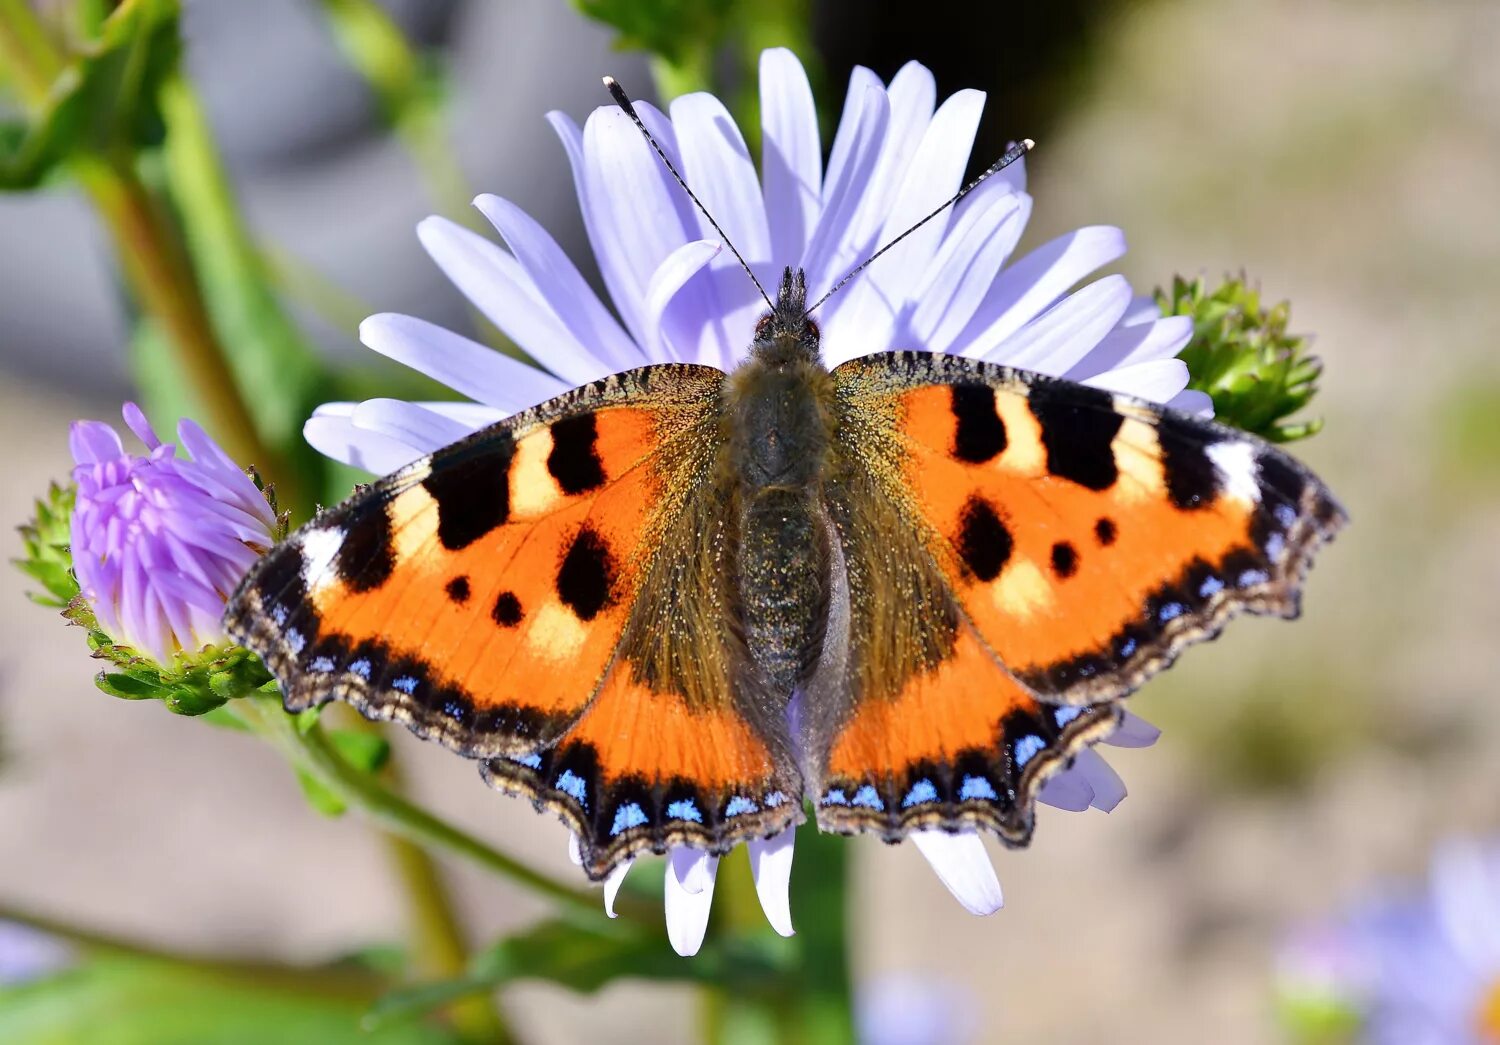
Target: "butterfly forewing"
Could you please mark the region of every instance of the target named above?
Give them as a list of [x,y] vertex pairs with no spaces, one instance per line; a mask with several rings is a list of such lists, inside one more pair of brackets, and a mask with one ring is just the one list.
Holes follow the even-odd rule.
[[736,683],[732,617],[721,614],[716,628],[653,628],[664,604],[660,585],[676,576],[690,587],[674,605],[693,608],[692,624],[723,598],[724,577],[701,568],[688,533],[697,533],[715,489],[711,477],[722,438],[718,412],[723,373],[707,367],[661,365],[604,379],[508,419],[381,480],[319,517],[269,553],[245,580],[225,616],[232,635],[260,654],[281,683],[289,711],[343,699],[370,717],[397,721],[470,757],[496,760],[486,774],[496,785],[522,791],[563,815],[580,835],[588,869],[598,878],[631,852],[683,839],[723,848],[739,831],[766,831],[792,815],[791,804],[776,813],[774,795],[797,787],[784,768],[785,727],[748,721]]

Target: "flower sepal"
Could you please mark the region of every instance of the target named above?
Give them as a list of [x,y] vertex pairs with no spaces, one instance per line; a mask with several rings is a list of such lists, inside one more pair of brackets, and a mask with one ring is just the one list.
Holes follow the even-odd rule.
[[79,594],[79,585],[72,571],[72,561],[69,547],[70,522],[76,491],[72,484],[64,486],[53,482],[46,495],[35,502],[35,511],[32,520],[19,526],[25,556],[11,561],[15,566],[42,586],[43,592],[29,591],[26,596],[38,604],[60,608],[68,607]]
[[1157,289],[1156,300],[1164,316],[1187,316],[1193,319],[1193,337],[1178,357],[1187,365],[1190,376],[1188,387],[1207,393],[1213,400],[1215,419],[1281,444],[1315,435],[1322,427],[1322,419],[1288,423],[1284,419],[1307,405],[1315,395],[1323,363],[1308,351],[1306,338],[1286,332],[1290,309],[1289,301],[1264,308],[1258,289],[1251,287],[1244,277],[1227,278],[1211,291],[1202,277],[1190,281],[1176,275],[1170,290]]
[[116,643],[98,629],[87,606],[80,599],[63,615],[90,629],[89,642],[96,657],[110,661],[112,667],[101,670],[94,679],[99,689],[114,697],[131,700],[160,700],[172,713],[197,717],[221,707],[230,701],[259,692],[277,693],[277,684],[258,657],[248,649],[232,644],[209,645],[194,653],[176,652],[168,664],[159,664],[130,647]]

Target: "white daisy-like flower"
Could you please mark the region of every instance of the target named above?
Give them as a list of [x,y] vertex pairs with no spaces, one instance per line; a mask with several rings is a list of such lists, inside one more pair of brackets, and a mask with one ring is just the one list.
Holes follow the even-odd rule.
[[[414,403],[390,399],[325,404],[304,426],[307,440],[329,457],[383,475],[502,418],[597,378],[650,363],[693,362],[730,370],[745,358],[765,301],[623,111],[611,104],[592,112],[582,129],[561,112],[548,117],[567,152],[587,231],[613,310],[600,299],[552,237],[516,205],[488,193],[474,201],[506,246],[434,216],[417,227],[422,245],[473,305],[545,369],[534,368],[422,319],[394,314],[372,315],[359,329],[364,344],[457,390],[471,403]],[[1199,412],[1210,409],[1207,395],[1186,389],[1188,368],[1175,357],[1192,335],[1190,318],[1165,317],[1118,274],[1073,287],[1126,251],[1120,229],[1083,227],[1012,260],[1033,206],[1018,160],[888,252],[817,310],[824,362],[831,367],[860,355],[896,349],[947,352],[1021,367]],[[804,70],[790,50],[770,49],[760,59],[763,152],[759,172],[729,111],[710,93],[675,99],[668,115],[637,102],[638,114],[764,285],[774,286],[785,267],[804,269],[811,300],[959,190],[984,102],[983,92],[962,90],[938,104],[933,75],[913,61],[885,85],[869,69],[855,69],[826,167],[812,93]],[[921,832],[914,841],[966,908],[987,915],[1002,904],[995,872],[976,833]],[[717,859],[685,849],[668,858],[667,915],[674,947],[691,954],[703,939]],[[1119,776],[1091,749],[1042,789],[1040,800],[1065,809],[1113,808],[1126,794]],[[776,930],[791,933],[786,887],[792,853],[790,834],[751,852],[763,903]],[[1137,746],[1155,741],[1156,729],[1130,715],[1109,742]],[[611,902],[623,870],[606,885]]]

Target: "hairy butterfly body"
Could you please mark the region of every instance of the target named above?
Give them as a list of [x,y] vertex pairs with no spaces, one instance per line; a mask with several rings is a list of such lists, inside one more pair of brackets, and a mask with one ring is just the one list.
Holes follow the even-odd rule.
[[503,421],[371,485],[275,547],[243,582],[225,617],[233,635],[265,658],[293,711],[338,698],[481,761],[489,782],[559,813],[578,835],[585,869],[598,880],[630,856],[683,843],[719,852],[802,821],[809,802],[822,828],[898,839],[915,827],[989,827],[1014,846],[1029,841],[1036,790],[1082,748],[1118,726],[1121,698],[1239,610],[1293,616],[1310,555],[1344,520],[1327,488],[1287,455],[1253,437],[1135,400],[1055,379],[942,354],[885,353],[823,368],[800,274],[788,271],[746,361],[732,374],[701,366],[656,365],[598,381]]

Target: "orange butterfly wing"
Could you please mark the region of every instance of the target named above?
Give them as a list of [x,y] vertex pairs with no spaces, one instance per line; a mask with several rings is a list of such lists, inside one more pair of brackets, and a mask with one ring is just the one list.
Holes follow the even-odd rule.
[[1032,797],[1041,783],[1083,745],[1107,735],[1118,719],[1114,704],[1188,645],[1213,635],[1236,610],[1295,615],[1300,581],[1314,550],[1343,524],[1343,513],[1322,484],[1287,455],[1244,433],[1080,385],[950,356],[894,353],[856,359],[835,370],[844,474],[830,492],[829,506],[845,562],[847,600],[842,643],[828,645],[814,685],[822,710],[811,719],[809,743],[829,753],[809,774],[818,784],[819,821],[840,830],[877,830],[893,838],[912,825],[986,823],[1015,845],[1029,838]]
[[[496,784],[523,790],[568,819],[581,838],[591,874],[600,877],[629,852],[690,837],[721,845],[728,829],[760,829],[765,816],[729,820],[724,811],[738,796],[765,813],[765,794],[787,789],[784,748],[775,723],[749,722],[741,709],[728,633],[693,636],[704,648],[691,673],[662,669],[635,637],[662,600],[644,596],[691,551],[681,531],[698,523],[719,441],[719,370],[665,365],[610,377],[503,421],[369,486],[271,551],[248,576],[225,615],[231,634],[264,657],[294,711],[340,698],[372,718],[394,720],[471,758],[492,759],[515,773],[488,773]],[[591,773],[551,750],[562,743],[575,762],[585,750]],[[534,772],[542,757],[558,763],[555,773]],[[618,819],[611,807],[625,803],[634,809]]]

